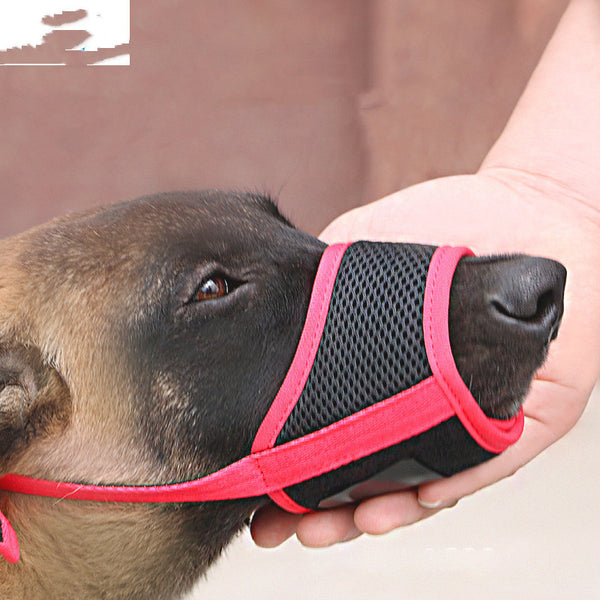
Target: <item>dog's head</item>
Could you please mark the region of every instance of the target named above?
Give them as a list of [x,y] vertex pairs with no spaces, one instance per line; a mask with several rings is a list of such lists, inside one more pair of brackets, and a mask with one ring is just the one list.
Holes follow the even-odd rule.
[[[0,243],[0,473],[13,472],[49,479],[95,483],[150,484],[194,479],[249,454],[253,437],[285,377],[300,338],[316,272],[326,245],[292,227],[269,200],[257,195],[205,192],[164,194],[60,219]],[[33,589],[77,590],[83,595],[95,586],[126,590],[125,597],[171,597],[192,583],[262,500],[159,506],[119,506],[51,500],[4,494],[1,507],[19,530],[25,560],[12,568]],[[564,271],[556,262],[520,257],[490,259],[466,258],[460,263],[453,281],[449,319],[451,343],[459,371],[487,414],[501,418],[514,414],[545,354],[561,315]]]

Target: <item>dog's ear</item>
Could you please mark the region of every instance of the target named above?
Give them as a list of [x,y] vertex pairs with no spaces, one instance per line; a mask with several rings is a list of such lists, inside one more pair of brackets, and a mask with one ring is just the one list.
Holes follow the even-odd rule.
[[5,345],[0,342],[0,469],[5,466],[8,460],[25,447],[34,438],[49,432],[53,428],[64,426],[68,420],[70,412],[70,397],[67,386],[56,370],[44,361],[38,348],[19,345]]

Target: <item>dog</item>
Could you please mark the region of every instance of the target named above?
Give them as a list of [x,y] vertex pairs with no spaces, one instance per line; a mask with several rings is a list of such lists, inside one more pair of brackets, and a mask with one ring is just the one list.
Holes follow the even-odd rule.
[[[199,478],[250,453],[252,438],[283,381],[301,335],[315,274],[326,244],[294,228],[269,198],[258,194],[206,191],[161,194],[67,216],[0,242],[0,474],[16,473],[54,480],[114,484],[158,484]],[[266,498],[176,504],[118,504],[47,498],[0,492],[0,507],[18,531],[22,556],[18,564],[0,563],[0,597],[10,599],[94,598],[115,599],[177,598],[188,591]],[[453,278],[449,322],[452,347],[459,372],[487,414],[504,419],[515,414],[557,330],[561,315],[564,274],[557,262],[519,257],[463,258]]]

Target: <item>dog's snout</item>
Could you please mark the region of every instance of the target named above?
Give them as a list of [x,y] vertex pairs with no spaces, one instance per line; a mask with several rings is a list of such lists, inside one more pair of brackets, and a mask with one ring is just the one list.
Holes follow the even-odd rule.
[[497,276],[491,278],[490,288],[487,292],[490,309],[493,316],[512,328],[518,328],[523,332],[550,341],[556,337],[563,312],[563,296],[566,278],[566,270],[562,264],[550,259],[525,256],[519,256],[494,264]]
[[543,364],[551,341],[556,337],[563,313],[563,296],[566,279],[566,269],[559,263],[549,259],[521,255],[463,258],[455,273],[451,295],[449,321],[451,345],[459,373],[487,415],[499,418],[515,415],[528,389],[535,371]]

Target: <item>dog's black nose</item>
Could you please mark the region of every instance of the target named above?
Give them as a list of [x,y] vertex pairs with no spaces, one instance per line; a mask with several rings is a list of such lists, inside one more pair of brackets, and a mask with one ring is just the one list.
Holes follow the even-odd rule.
[[488,291],[488,299],[492,315],[509,326],[548,342],[556,337],[563,312],[563,296],[566,278],[566,270],[562,264],[549,259],[525,256],[516,256],[496,263],[493,283]]
[[567,270],[559,263],[548,259],[519,255],[488,257],[466,257],[459,264],[455,273],[451,293],[449,319],[450,341],[459,373],[487,415],[499,418],[506,418],[515,415],[529,388],[533,375],[545,359],[550,341],[556,337],[563,312],[563,296]]

